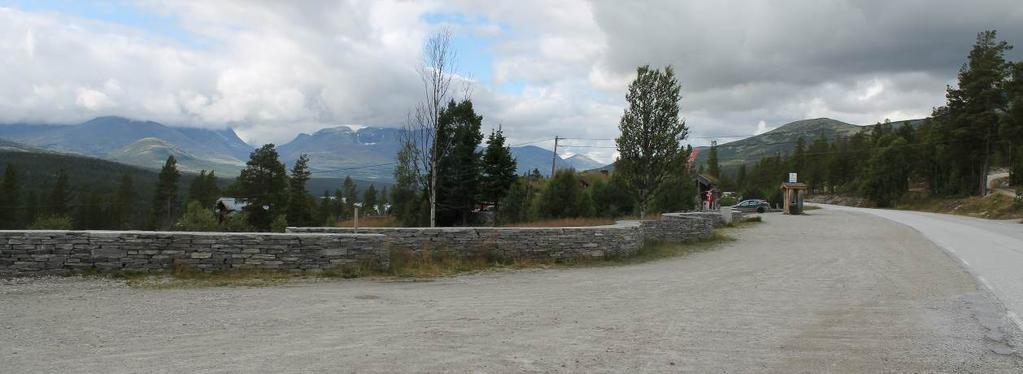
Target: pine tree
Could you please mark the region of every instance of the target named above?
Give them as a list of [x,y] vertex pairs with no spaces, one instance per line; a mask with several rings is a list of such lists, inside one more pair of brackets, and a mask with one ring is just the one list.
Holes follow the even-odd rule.
[[38,194],[34,191],[29,191],[26,198],[25,203],[25,213],[23,217],[26,225],[30,225],[36,221],[40,212],[39,201]]
[[334,226],[336,218],[333,214],[332,202],[332,198],[329,191],[325,190],[320,200],[318,211],[318,219],[320,224],[324,224],[328,226]]
[[180,173],[177,168],[176,164],[176,160],[172,154],[166,161],[159,174],[152,205],[150,218],[151,222],[149,226],[154,229],[168,228],[175,222],[176,212],[178,204],[178,184],[180,177]]
[[425,186],[419,186],[420,177],[419,172],[413,159],[415,155],[411,143],[405,143],[397,156],[398,162],[395,167],[394,174],[395,184],[391,192],[392,212],[401,223],[405,226],[413,226],[419,224],[421,217],[425,215],[418,211],[419,206],[417,193]]
[[8,164],[5,171],[2,183],[2,187],[0,187],[0,214],[0,229],[15,229],[21,226],[20,220],[21,212],[19,204],[20,202],[20,185],[16,169],[14,165]]
[[130,174],[126,173],[122,177],[121,182],[114,196],[111,208],[111,227],[115,229],[128,229],[134,226],[135,218],[135,206],[136,198],[133,180]]
[[797,178],[801,181],[806,179],[804,174],[806,166],[806,143],[804,137],[799,137],[793,152],[791,164],[791,172],[798,173]]
[[208,209],[212,209],[220,196],[220,191],[216,181],[216,177],[213,171],[206,172],[206,170],[201,170],[200,174],[194,179],[190,185],[188,197],[188,201],[197,201],[202,206]]
[[91,191],[80,195],[80,200],[76,212],[74,223],[74,227],[78,229],[98,229],[107,228],[108,213],[104,211],[102,199],[97,193]]
[[512,156],[510,147],[505,145],[506,140],[501,130],[492,131],[488,138],[487,145],[483,155],[480,194],[480,200],[494,205],[495,211],[500,212],[500,203],[516,180],[516,161]]
[[364,214],[367,215],[377,213],[376,207],[378,203],[377,200],[377,191],[372,183],[364,192],[362,200]]
[[265,231],[270,230],[271,223],[280,215],[284,214],[287,210],[288,194],[287,188],[288,182],[287,172],[284,164],[280,162],[278,154],[273,144],[267,144],[251,152],[249,160],[237,179],[238,190],[247,205],[243,209],[248,216],[249,224],[258,230]]
[[343,182],[342,189],[343,194],[346,213],[343,214],[346,216],[353,211],[354,205],[359,199],[357,188],[354,182],[350,177],[351,176],[346,176]]
[[681,99],[681,87],[674,75],[673,69],[669,66],[662,71],[644,66],[637,68],[637,77],[630,85],[626,97],[628,104],[619,125],[621,135],[616,139],[617,148],[620,154],[616,167],[616,171],[628,185],[638,205],[641,219],[645,217],[648,208],[654,195],[671,172],[671,167],[680,164],[685,153],[679,143],[686,138],[688,131],[684,121],[679,117],[679,103]]
[[1017,62],[1012,65],[1012,78],[1006,86],[1006,91],[1009,101],[1008,110],[1003,120],[1000,130],[1000,137],[1004,143],[1003,147],[1006,160],[1009,160],[1010,176],[1010,184],[1016,186],[1017,190],[1023,189],[1023,62]]
[[46,212],[51,216],[66,216],[69,212],[68,204],[69,200],[68,181],[68,174],[62,169],[58,172],[56,182],[49,195]]
[[710,146],[708,153],[707,169],[707,174],[714,177],[714,178],[721,179],[720,164],[719,166],[718,151],[717,147],[716,142]]
[[1004,41],[998,41],[996,31],[986,31],[978,34],[976,43],[970,52],[968,62],[959,70],[958,87],[948,87],[946,95],[948,105],[934,109],[933,118],[939,128],[932,133],[933,141],[947,145],[941,149],[940,157],[945,176],[937,180],[945,185],[943,191],[952,194],[982,194],[986,192],[987,174],[994,148],[997,143],[997,125],[1001,114],[1007,109],[1008,97],[1004,89],[1007,78],[1011,71],[1011,64],[1005,61],[1004,54],[1013,47]]
[[312,199],[306,190],[306,185],[311,176],[308,164],[309,159],[306,154],[302,154],[293,166],[289,180],[289,198],[286,219],[290,224],[297,226],[311,226],[315,224],[313,216],[313,206]]
[[736,190],[741,192],[747,188],[747,166],[744,161],[740,166],[737,172],[736,181]]

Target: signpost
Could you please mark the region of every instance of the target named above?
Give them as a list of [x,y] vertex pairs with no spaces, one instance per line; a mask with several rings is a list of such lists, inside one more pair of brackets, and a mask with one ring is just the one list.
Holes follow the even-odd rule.
[[791,173],[788,173],[788,183],[798,183],[797,178],[797,173],[793,172],[789,172]]

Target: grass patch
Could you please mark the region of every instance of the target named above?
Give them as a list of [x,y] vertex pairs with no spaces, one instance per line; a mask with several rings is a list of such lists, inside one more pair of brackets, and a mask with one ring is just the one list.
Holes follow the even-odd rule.
[[991,219],[1014,219],[1023,218],[1023,202],[1017,201],[1012,197],[999,194],[992,194],[985,197],[974,196],[961,198],[951,198],[917,197],[908,199],[898,205],[896,209],[952,214]]
[[[390,216],[375,216],[371,217],[359,217],[359,227],[402,227],[402,226],[396,217]],[[337,227],[354,227],[354,220],[345,220],[337,222]]]
[[729,227],[715,230],[710,238],[700,241],[684,243],[658,242],[646,243],[634,256],[603,258],[585,257],[563,260],[546,258],[499,259],[490,255],[489,251],[482,248],[467,256],[459,256],[449,251],[440,250],[406,251],[392,251],[389,268],[382,269],[374,263],[360,263],[341,268],[319,272],[295,272],[275,270],[249,269],[206,272],[196,270],[183,263],[175,264],[172,271],[161,273],[143,273],[129,272],[107,273],[91,270],[81,273],[81,275],[121,280],[131,287],[158,289],[222,287],[263,287],[283,284],[288,282],[359,278],[429,280],[434,278],[486,271],[492,271],[629,265],[703,252],[716,248],[719,244],[737,240],[730,234],[734,231],[762,222],[759,215],[734,222]]

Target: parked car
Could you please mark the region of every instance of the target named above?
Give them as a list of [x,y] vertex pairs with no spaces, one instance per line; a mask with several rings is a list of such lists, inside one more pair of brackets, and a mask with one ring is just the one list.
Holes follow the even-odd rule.
[[763,213],[770,209],[770,204],[766,200],[758,199],[748,199],[750,200],[745,200],[733,206],[733,209],[739,210],[745,212],[752,212]]

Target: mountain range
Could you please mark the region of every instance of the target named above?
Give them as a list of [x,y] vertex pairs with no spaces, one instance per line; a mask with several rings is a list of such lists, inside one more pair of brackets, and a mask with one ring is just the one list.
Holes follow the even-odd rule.
[[[213,170],[219,175],[227,177],[238,175],[254,147],[244,141],[231,129],[211,129],[187,127],[174,127],[151,121],[140,121],[119,117],[100,117],[78,124],[30,124],[24,123],[0,125],[0,149],[48,151],[83,155],[151,169],[159,169],[171,154],[177,159],[179,168],[186,171]],[[333,178],[349,176],[356,179],[389,183],[392,178],[393,165],[397,153],[401,146],[402,128],[339,126],[320,130],[311,134],[300,133],[293,141],[277,146],[282,161],[290,165],[303,154],[308,154],[314,178]],[[512,147],[512,153],[518,162],[517,172],[522,174],[537,168],[542,174],[549,174],[553,153],[549,150],[534,146]],[[584,170],[596,168],[603,164],[577,153],[567,157],[558,155],[558,169],[569,168]]]

